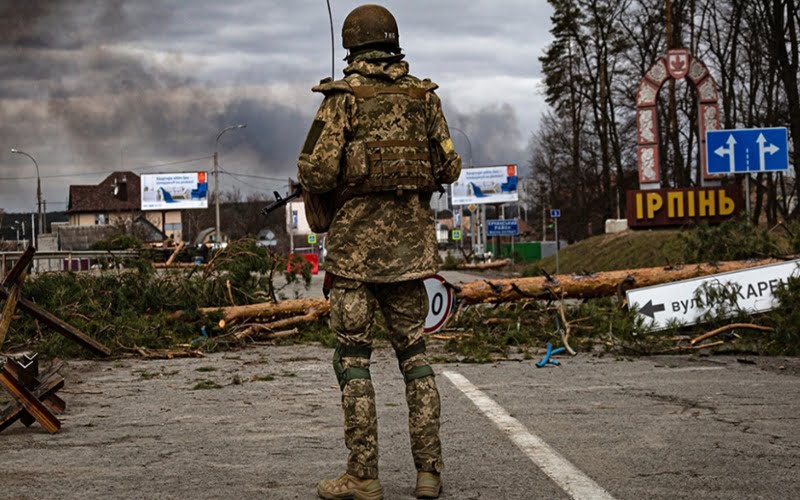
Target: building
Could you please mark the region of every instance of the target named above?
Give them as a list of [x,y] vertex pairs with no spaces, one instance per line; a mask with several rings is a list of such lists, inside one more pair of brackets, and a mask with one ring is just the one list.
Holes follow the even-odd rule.
[[182,219],[180,210],[165,211],[161,210],[145,211],[141,210],[140,177],[131,171],[113,172],[98,185],[70,185],[68,206],[69,226],[84,228],[88,226],[111,228],[115,226],[120,228],[138,226],[147,241],[162,241],[166,239],[182,241]]

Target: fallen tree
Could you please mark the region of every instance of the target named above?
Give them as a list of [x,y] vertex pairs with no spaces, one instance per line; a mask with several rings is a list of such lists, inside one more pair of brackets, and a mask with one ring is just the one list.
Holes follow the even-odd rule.
[[[626,289],[643,287],[770,264],[783,261],[775,259],[752,260],[625,270],[596,273],[587,275],[567,275],[491,280],[476,280],[456,287],[458,300],[466,305],[511,302],[529,299],[550,299],[561,300],[567,298],[577,299],[596,298],[623,294]],[[272,302],[238,306],[201,308],[200,313],[223,313],[219,325],[222,329],[246,322],[264,322],[268,324],[238,333],[237,338],[245,337],[266,330],[275,330],[317,321],[330,313],[330,302],[324,299],[297,299],[276,303]]]
[[582,275],[564,275],[492,280],[479,280],[467,283],[457,288],[457,298],[467,304],[512,302],[527,299],[597,298],[622,294],[626,289],[639,288],[698,277],[761,266],[786,261],[777,259],[761,259],[763,260],[736,261],[613,271]]

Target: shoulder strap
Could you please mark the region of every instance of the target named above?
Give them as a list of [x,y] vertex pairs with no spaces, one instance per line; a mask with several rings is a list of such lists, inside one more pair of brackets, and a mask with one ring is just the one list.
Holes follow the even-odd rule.
[[330,78],[325,78],[317,86],[312,87],[312,91],[322,93],[326,96],[340,92],[353,94],[353,89],[347,81],[343,80],[337,80],[335,81]]

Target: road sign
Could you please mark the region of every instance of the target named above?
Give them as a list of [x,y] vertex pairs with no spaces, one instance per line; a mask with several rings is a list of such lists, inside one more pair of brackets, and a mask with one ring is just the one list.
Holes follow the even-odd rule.
[[551,209],[550,212],[550,217],[553,218],[559,218],[561,217],[561,213],[560,209]]
[[782,284],[786,284],[789,277],[800,277],[800,259],[787,262],[686,280],[662,285],[630,290],[626,293],[630,307],[638,307],[639,313],[650,328],[657,330],[666,328],[671,321],[685,325],[697,324],[702,316],[709,312],[716,312],[723,308],[729,311],[761,312],[770,310],[778,305],[773,292]]
[[312,233],[307,236],[307,240],[308,244],[312,244],[312,245],[317,243],[317,235]]
[[487,236],[515,236],[519,234],[518,219],[496,219],[494,220],[487,220]]
[[755,172],[787,171],[789,167],[788,146],[788,132],[786,128],[765,128],[761,129],[742,129],[711,131],[706,132],[706,150],[708,169],[710,174],[729,174]]
[[423,282],[425,286],[428,298],[429,305],[428,314],[426,318],[424,330],[425,333],[432,333],[437,331],[442,328],[454,306],[455,297],[451,288],[446,285],[446,280],[441,276],[437,274],[424,279]]
[[463,235],[461,230],[459,229],[453,229],[451,232],[451,239],[454,241],[458,241],[462,240]]

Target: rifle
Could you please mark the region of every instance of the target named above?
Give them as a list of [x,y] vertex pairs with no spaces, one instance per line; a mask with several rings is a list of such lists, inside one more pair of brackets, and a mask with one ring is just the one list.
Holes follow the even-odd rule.
[[302,196],[303,192],[302,187],[298,184],[293,192],[284,198],[276,191],[273,192],[275,200],[264,208],[262,209],[261,213],[266,216],[278,209],[283,207],[289,202]]

